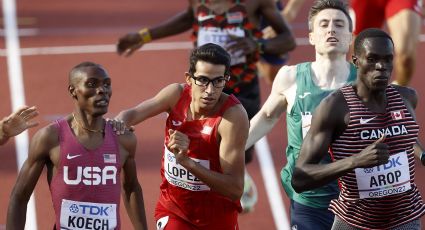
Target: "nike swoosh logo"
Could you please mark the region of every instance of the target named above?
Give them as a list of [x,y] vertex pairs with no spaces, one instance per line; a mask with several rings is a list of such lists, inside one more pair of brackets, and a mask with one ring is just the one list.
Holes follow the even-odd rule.
[[198,21],[200,22],[210,19],[215,18],[215,15],[206,15],[204,16],[198,16]]
[[67,157],[67,159],[70,159],[68,160],[76,158],[77,157],[81,156],[81,154],[75,155],[70,155],[68,152]]
[[365,124],[376,118],[376,116],[368,119],[366,119],[360,118],[360,124]]
[[306,92],[302,95],[298,95],[300,96],[298,97],[302,99],[311,94],[311,92]]
[[179,126],[183,123],[180,121],[176,121],[172,120],[172,124],[175,126]]

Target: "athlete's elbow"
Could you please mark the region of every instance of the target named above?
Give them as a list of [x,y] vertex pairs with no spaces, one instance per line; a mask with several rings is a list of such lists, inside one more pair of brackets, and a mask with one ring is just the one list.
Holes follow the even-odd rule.
[[231,191],[230,189],[227,196],[233,201],[236,201],[241,199],[243,192],[243,183],[239,184],[237,184],[235,183],[232,187]]
[[291,184],[295,192],[300,193],[305,191],[308,189],[307,186],[305,172],[301,169],[297,167],[296,167],[293,172],[292,178],[291,180]]
[[242,196],[243,190],[240,191],[242,192],[236,192],[229,195],[229,197],[232,201],[236,201],[240,200]]

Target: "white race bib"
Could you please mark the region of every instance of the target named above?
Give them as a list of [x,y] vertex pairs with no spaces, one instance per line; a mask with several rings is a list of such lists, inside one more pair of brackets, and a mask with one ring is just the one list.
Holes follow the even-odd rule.
[[359,193],[360,198],[375,198],[402,193],[407,191],[411,189],[409,165],[407,155],[405,151],[394,155],[390,156],[388,163],[370,168],[359,168],[355,169],[356,178],[358,187]]
[[[230,35],[237,37],[245,37],[245,31],[241,28],[236,27],[232,28],[223,29],[215,27],[201,27],[198,32],[198,36],[197,45],[201,46],[208,43],[213,43],[218,45],[226,49],[226,47],[230,45],[228,42],[230,39]],[[246,63],[246,57],[241,55],[241,51],[235,51],[237,52],[229,53],[231,56],[231,66],[242,63]]]
[[303,139],[304,139],[311,126],[312,114],[310,112],[306,112],[301,114],[302,118],[301,123],[302,121],[302,131]]
[[[164,173],[165,177],[170,184],[189,190],[194,191],[208,191],[211,189],[207,185],[197,178],[181,165],[177,163],[174,154],[164,147]],[[210,169],[210,164],[209,160],[203,160],[192,158],[191,159],[200,164],[205,168]]]
[[111,230],[117,228],[117,204],[106,204],[100,203],[82,202],[63,199],[62,201],[61,208],[60,223],[61,229],[70,229],[74,230],[87,229]]

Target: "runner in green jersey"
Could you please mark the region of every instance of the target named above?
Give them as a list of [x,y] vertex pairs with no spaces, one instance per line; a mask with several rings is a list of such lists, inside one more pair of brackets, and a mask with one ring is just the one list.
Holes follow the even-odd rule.
[[338,195],[338,188],[335,182],[313,191],[307,191],[299,194],[294,191],[291,185],[292,172],[301,147],[302,141],[310,126],[311,116],[315,109],[322,99],[335,90],[355,80],[356,71],[353,65],[347,62],[346,58],[352,38],[352,23],[347,11],[347,6],[342,1],[320,0],[314,3],[309,12],[309,41],[315,48],[316,57],[314,61],[291,66],[285,66],[280,69],[273,84],[272,91],[262,108],[252,119],[246,148],[250,147],[273,128],[283,113],[287,112],[288,145],[286,150],[287,164],[283,169],[281,175],[282,183],[291,202],[290,212],[292,229],[330,229],[334,219],[333,213],[328,210],[329,202]]

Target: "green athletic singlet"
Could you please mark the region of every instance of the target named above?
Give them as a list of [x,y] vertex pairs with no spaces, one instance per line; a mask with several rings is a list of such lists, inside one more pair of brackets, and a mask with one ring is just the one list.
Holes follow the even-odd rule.
[[[317,189],[300,193],[296,193],[291,186],[291,180],[294,167],[299,154],[303,138],[309,129],[311,120],[311,115],[322,100],[324,98],[335,90],[322,90],[313,82],[312,77],[311,62],[297,64],[297,71],[296,80],[297,88],[295,101],[291,111],[287,111],[287,128],[288,144],[286,151],[287,165],[281,170],[281,182],[289,198],[299,203],[315,208],[326,208],[329,206],[330,200],[337,198],[339,191],[339,189],[336,181]],[[351,65],[349,78],[347,80],[347,84],[353,82],[356,77],[356,70],[353,64]],[[327,163],[331,161],[329,154],[321,163]]]

